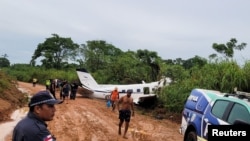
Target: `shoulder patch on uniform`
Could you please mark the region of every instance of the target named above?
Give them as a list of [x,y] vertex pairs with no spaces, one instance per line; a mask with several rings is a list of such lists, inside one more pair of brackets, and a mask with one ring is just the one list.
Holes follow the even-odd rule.
[[49,135],[47,136],[42,140],[45,141],[54,141],[52,135]]

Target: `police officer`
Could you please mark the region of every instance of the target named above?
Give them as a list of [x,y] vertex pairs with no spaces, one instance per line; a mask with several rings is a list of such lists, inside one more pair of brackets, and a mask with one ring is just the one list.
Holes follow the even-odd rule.
[[61,100],[57,100],[48,92],[50,91],[40,91],[31,98],[29,105],[29,111],[26,117],[20,121],[18,122],[13,131],[12,141],[46,141],[50,140],[51,141],[55,141],[56,139],[50,132],[47,128],[47,124],[44,122],[53,120],[54,115],[56,110],[54,105],[62,103],[62,101]]

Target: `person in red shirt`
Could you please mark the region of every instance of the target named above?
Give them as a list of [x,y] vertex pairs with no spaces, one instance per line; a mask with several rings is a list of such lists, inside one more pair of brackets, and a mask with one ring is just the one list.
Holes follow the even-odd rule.
[[114,87],[116,88],[112,91],[110,96],[111,100],[112,111],[114,111],[115,110],[116,104],[119,99],[119,92],[117,87]]

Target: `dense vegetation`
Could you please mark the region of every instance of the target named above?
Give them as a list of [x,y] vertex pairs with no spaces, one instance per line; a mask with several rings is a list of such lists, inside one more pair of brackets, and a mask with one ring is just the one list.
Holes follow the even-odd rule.
[[[249,73],[250,69],[250,64],[247,60],[244,65],[240,66],[233,58],[234,54],[234,50],[242,50],[246,47],[246,43],[243,43],[237,46],[237,40],[233,38],[225,44],[221,44],[213,43],[212,48],[223,57],[219,57],[216,53],[209,56],[209,60],[198,56],[185,60],[178,58],[174,60],[169,59],[165,60],[158,56],[156,52],[145,50],[138,50],[135,52],[129,50],[125,52],[116,47],[101,40],[87,41],[86,44],[77,45],[69,38],[63,38],[53,33],[51,37],[46,39],[44,43],[40,43],[35,51],[30,64],[16,64],[1,66],[3,71],[7,74],[14,77],[20,81],[31,82],[34,77],[38,79],[38,83],[44,84],[46,79],[54,78],[65,79],[69,81],[78,80],[75,69],[78,68],[85,68],[97,79],[98,83],[123,84],[141,83],[142,80],[149,82],[158,80],[163,76],[168,77],[172,79],[172,84],[158,91],[158,104],[162,105],[168,112],[181,112],[184,103],[191,90],[195,88],[211,89],[231,93],[235,87],[242,91],[250,91],[249,83],[250,81]],[[37,65],[36,60],[41,57],[41,64]]]

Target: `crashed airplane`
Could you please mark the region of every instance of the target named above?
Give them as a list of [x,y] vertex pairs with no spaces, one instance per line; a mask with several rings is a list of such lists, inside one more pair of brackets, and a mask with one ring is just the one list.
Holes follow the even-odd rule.
[[81,86],[84,90],[84,93],[79,93],[82,95],[91,95],[91,97],[102,99],[109,99],[112,91],[117,86],[120,96],[126,95],[127,90],[132,90],[132,95],[135,104],[139,104],[143,102],[147,99],[156,98],[156,94],[154,92],[159,88],[167,85],[172,81],[168,78],[163,78],[159,81],[152,82],[148,83],[143,82],[139,84],[127,84],[122,85],[116,84],[98,84],[95,79],[94,79],[90,73],[88,73],[86,69],[82,68],[83,69],[76,69],[77,74],[80,82],[81,82]]

